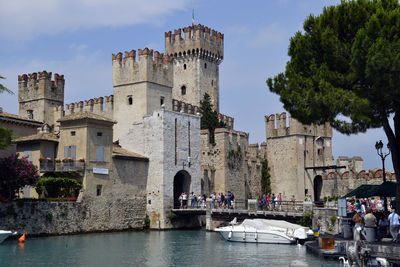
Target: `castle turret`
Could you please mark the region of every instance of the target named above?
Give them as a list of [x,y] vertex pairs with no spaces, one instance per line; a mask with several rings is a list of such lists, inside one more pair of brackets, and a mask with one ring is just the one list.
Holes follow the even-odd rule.
[[172,92],[173,98],[195,106],[200,106],[200,102],[203,98],[205,93],[210,95],[212,104],[217,112],[219,111],[219,64],[223,61],[224,47],[224,35],[207,27],[200,25],[196,25],[183,28],[184,33],[182,38],[182,29],[174,30],[174,34],[170,31],[165,33],[165,48],[166,54],[173,58],[174,62],[174,83]]
[[54,112],[63,107],[64,97],[64,86],[65,82],[64,75],[54,74],[54,80],[52,80],[52,73],[44,71],[43,72],[19,75],[18,78],[18,89],[19,111],[20,116],[44,122],[50,125],[54,125],[55,123]]
[[[114,138],[118,139],[121,135],[126,134],[131,127],[133,123],[143,122],[143,116],[152,114],[154,110],[160,109],[162,107],[168,110],[172,110],[172,99],[173,71],[172,59],[168,56],[153,50],[147,48],[138,50],[138,61],[136,61],[136,51],[125,52],[125,57],[120,53],[112,55],[113,84],[114,90],[114,117],[118,122],[115,126]],[[123,122],[118,120],[123,118]]]

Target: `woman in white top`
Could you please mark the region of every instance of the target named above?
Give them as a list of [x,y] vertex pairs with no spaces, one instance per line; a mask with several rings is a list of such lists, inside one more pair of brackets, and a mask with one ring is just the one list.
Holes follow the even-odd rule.
[[388,218],[390,225],[390,232],[393,238],[393,242],[398,242],[398,236],[400,224],[400,220],[399,215],[394,211],[396,210],[392,210],[392,212],[389,216]]

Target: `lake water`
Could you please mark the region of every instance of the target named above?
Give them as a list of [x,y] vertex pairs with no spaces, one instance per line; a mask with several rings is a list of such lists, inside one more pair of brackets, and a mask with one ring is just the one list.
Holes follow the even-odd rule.
[[[0,245],[0,266],[117,266],[232,266],[277,266],[281,267],[290,265],[297,266],[341,266],[338,262],[323,260],[306,252],[305,246],[299,247],[295,245],[253,244],[227,242],[218,233],[199,230],[178,230],[174,231],[127,232],[94,234],[37,238],[27,239],[23,246],[15,240],[8,240]],[[298,263],[308,263],[304,265]]]

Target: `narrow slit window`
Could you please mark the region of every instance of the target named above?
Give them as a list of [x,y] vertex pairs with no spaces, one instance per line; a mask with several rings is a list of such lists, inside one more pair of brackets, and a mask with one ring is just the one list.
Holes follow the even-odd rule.
[[186,70],[187,66],[185,63],[183,66],[184,70]]
[[133,99],[131,95],[129,96],[128,97],[128,104],[131,105],[133,104]]
[[164,103],[164,97],[160,97],[160,105],[161,107]]
[[181,95],[186,95],[186,86],[182,86],[181,89]]

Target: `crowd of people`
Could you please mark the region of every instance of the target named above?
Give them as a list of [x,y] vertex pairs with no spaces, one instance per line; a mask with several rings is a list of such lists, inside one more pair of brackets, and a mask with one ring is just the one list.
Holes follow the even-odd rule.
[[234,202],[235,198],[233,192],[229,191],[226,194],[222,193],[217,193],[213,192],[210,196],[208,196],[205,194],[202,195],[198,194],[197,195],[193,192],[191,192],[189,196],[186,192],[184,192],[180,195],[178,199],[180,204],[180,209],[187,209],[188,207],[188,203],[190,200],[190,208],[206,208],[206,200],[208,197],[212,200],[212,206],[214,209],[217,208],[225,208],[232,209],[234,206]]
[[[372,198],[370,199],[358,199],[356,200],[352,199],[348,200],[348,211],[355,214],[352,217],[352,222],[354,225],[354,239],[364,239],[368,240],[368,233],[374,233],[375,238],[378,242],[383,238],[391,236],[393,241],[391,242],[400,243],[399,234],[400,236],[400,216],[396,213],[394,205],[388,205],[390,212],[385,212],[385,204],[383,199],[379,199]],[[373,231],[366,231],[369,229]]]

